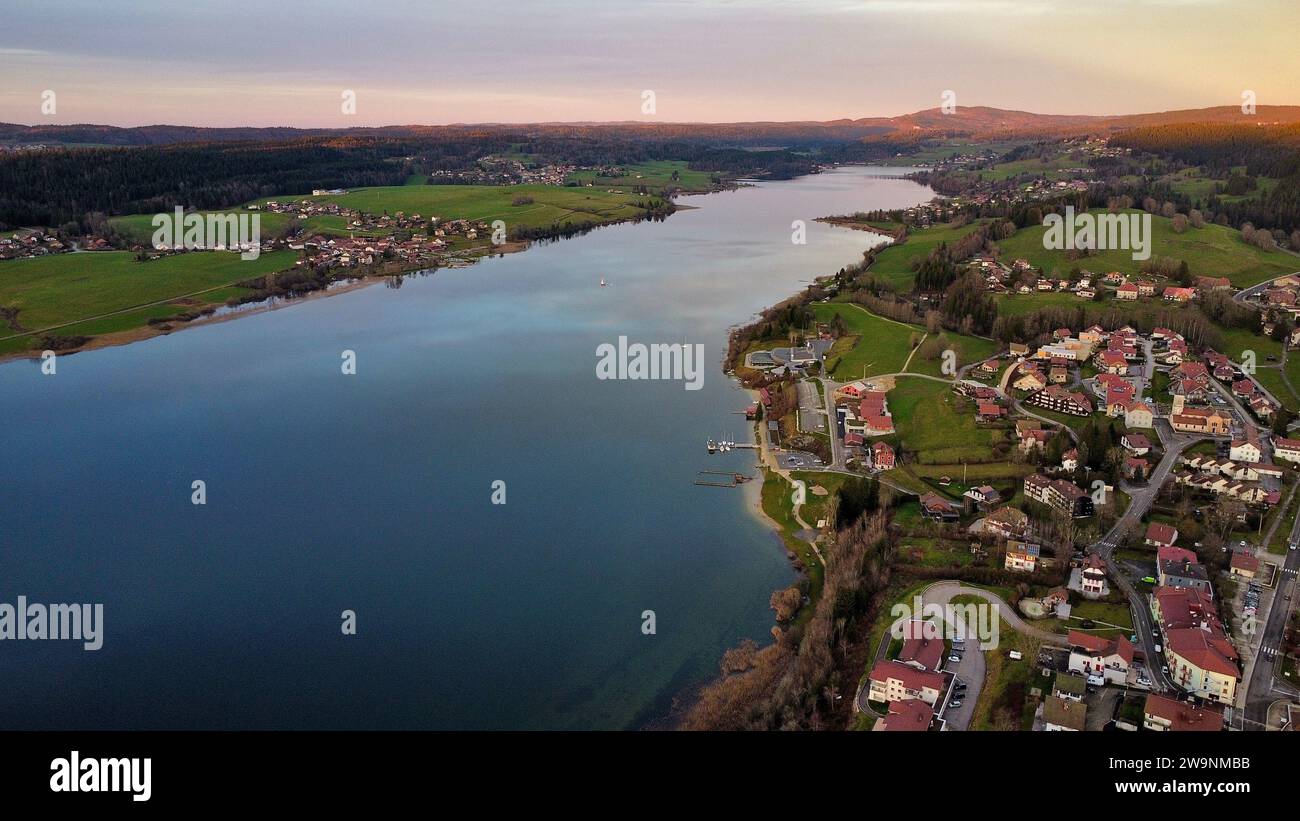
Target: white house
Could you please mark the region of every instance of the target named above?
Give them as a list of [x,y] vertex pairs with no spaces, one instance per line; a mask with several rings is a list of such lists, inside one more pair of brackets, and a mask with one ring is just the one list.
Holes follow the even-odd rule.
[[1067,636],[1070,649],[1068,668],[1070,672],[1086,676],[1100,676],[1108,682],[1123,685],[1127,683],[1128,673],[1134,657],[1134,649],[1127,637],[1106,638],[1072,629]]

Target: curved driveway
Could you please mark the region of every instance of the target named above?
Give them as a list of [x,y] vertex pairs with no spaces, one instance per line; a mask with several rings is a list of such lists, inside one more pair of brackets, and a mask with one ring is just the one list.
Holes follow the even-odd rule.
[[[920,593],[923,605],[948,605],[956,596],[967,595],[977,597],[995,607],[1000,616],[1016,631],[1048,644],[1059,646],[1064,643],[1064,637],[1033,627],[1023,620],[1011,606],[994,593],[985,589],[967,586],[955,581],[941,581],[930,585]],[[985,682],[987,663],[977,641],[971,640],[958,663],[946,662],[944,670],[962,679],[968,686],[961,707],[944,709],[943,716],[950,730],[963,731],[968,729]],[[891,630],[882,641],[876,660],[882,660],[895,624],[891,626]],[[860,709],[868,710],[865,704],[865,686],[858,693]],[[956,626],[965,634],[969,634],[959,620]],[[947,705],[947,693],[944,700],[939,706]]]

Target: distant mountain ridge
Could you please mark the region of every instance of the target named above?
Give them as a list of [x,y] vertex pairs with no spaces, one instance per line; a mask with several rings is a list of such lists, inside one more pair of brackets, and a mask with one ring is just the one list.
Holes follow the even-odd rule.
[[176,125],[125,127],[89,124],[30,126],[0,123],[0,144],[93,144],[125,147],[210,142],[251,141],[263,142],[325,137],[409,137],[495,133],[635,137],[670,140],[701,139],[752,144],[767,142],[819,142],[863,140],[908,140],[943,137],[970,137],[976,139],[1105,135],[1132,128],[1183,123],[1264,124],[1300,122],[1300,106],[1258,106],[1255,115],[1244,115],[1238,105],[1112,116],[1042,114],[980,106],[958,106],[954,112],[945,114],[937,107],[899,116],[821,121],[762,121],[731,123],[667,123],[647,122],[573,123],[413,125],[349,128],[241,127],[216,128]]

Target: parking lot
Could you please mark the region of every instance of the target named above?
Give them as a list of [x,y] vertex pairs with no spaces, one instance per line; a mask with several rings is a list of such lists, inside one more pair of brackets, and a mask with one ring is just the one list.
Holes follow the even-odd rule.
[[806,432],[827,433],[827,418],[822,408],[822,403],[819,386],[815,383],[808,381],[799,381],[797,385],[799,404],[799,427],[801,431]]
[[813,454],[801,451],[784,451],[776,455],[779,466],[785,469],[798,470],[823,466],[820,458]]

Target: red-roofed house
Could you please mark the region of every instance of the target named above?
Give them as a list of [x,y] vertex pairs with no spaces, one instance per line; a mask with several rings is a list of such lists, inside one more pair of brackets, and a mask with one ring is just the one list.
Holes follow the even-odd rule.
[[906,639],[897,657],[898,661],[908,664],[922,670],[938,671],[942,666],[945,646],[944,640],[941,635],[934,636],[924,635],[923,631],[917,630],[919,634]]
[[892,702],[907,699],[918,699],[931,706],[937,701],[944,686],[944,678],[940,673],[920,670],[907,664],[892,660],[886,660],[875,665],[870,672],[869,699],[880,702]]
[[1248,579],[1254,579],[1260,566],[1260,559],[1247,551],[1239,550],[1233,552],[1230,564],[1230,575]]
[[1147,436],[1137,433],[1125,433],[1121,439],[1121,445],[1135,455],[1140,456],[1146,455],[1151,450],[1151,444]]
[[1300,440],[1290,439],[1282,437],[1273,437],[1273,459],[1294,462],[1300,462]]
[[959,511],[954,505],[935,493],[931,492],[920,496],[921,513],[928,518],[943,521],[954,521],[959,518]]
[[1158,547],[1157,556],[1158,563],[1167,561],[1177,563],[1189,562],[1194,564],[1198,562],[1198,558],[1194,552],[1180,547],[1169,545],[1162,545]]
[[1145,544],[1158,547],[1172,545],[1177,541],[1178,535],[1177,529],[1172,526],[1158,522],[1151,522],[1146,532]]
[[886,442],[877,442],[872,445],[871,453],[872,465],[875,470],[889,470],[895,468],[895,454],[892,448]]
[[1221,710],[1211,705],[1198,706],[1156,694],[1148,694],[1144,711],[1144,728],[1156,731],[1193,731],[1216,732],[1223,730],[1223,715]]
[[1216,623],[1206,630],[1199,627],[1170,629],[1165,632],[1165,652],[1172,678],[1180,687],[1196,695],[1228,704],[1234,703],[1239,675],[1236,650]]
[[874,731],[928,731],[933,718],[933,708],[921,700],[913,698],[908,698],[895,701],[890,703],[888,715],[876,722],[872,729]]
[[978,404],[977,416],[977,420],[982,422],[995,421],[1003,417],[1006,413],[1006,409],[995,403],[982,402]]
[[1123,685],[1127,683],[1129,668],[1133,661],[1134,649],[1127,637],[1106,638],[1076,630],[1069,630],[1068,641],[1070,647],[1069,670],[1074,673],[1100,676],[1109,682]]

